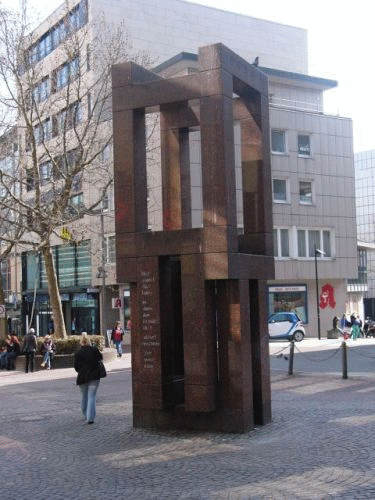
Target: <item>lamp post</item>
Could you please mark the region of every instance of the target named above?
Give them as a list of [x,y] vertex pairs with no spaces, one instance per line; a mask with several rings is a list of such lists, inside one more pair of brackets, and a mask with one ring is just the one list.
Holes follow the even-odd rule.
[[97,277],[102,279],[100,299],[100,310],[101,328],[101,332],[105,340],[106,339],[105,324],[104,316],[105,308],[105,299],[106,277],[106,271],[105,267],[106,261],[105,246],[104,223],[104,219],[103,208],[100,212],[101,238],[101,266],[99,266],[98,271]]
[[318,268],[317,259],[318,255],[322,256],[326,253],[319,249],[314,244],[314,251],[315,271],[316,292],[317,316],[318,336],[319,341],[321,338],[320,317],[319,295],[318,282]]

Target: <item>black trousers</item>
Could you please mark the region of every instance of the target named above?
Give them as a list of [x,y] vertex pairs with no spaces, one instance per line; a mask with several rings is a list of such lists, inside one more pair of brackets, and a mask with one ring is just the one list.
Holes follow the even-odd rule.
[[34,370],[35,351],[31,351],[27,353],[25,353],[25,372],[28,373],[30,367],[30,372],[33,372]]

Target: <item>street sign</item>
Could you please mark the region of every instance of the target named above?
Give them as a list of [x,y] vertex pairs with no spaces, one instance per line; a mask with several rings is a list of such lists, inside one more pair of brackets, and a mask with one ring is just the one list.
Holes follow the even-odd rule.
[[5,304],[0,304],[0,318],[5,318]]

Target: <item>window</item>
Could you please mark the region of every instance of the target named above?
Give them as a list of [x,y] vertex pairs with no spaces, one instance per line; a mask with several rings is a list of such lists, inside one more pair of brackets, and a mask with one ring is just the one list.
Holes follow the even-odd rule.
[[297,229],[298,258],[315,258],[315,248],[323,251],[325,255],[318,253],[316,258],[328,258],[332,257],[332,233],[328,230],[306,229]]
[[274,130],[271,130],[271,149],[272,153],[277,153],[281,154],[286,153],[286,136],[285,131],[277,130],[272,129]]
[[39,167],[40,177],[40,181],[41,185],[45,185],[52,177],[52,166],[50,161],[49,161],[42,163]]
[[105,211],[109,209],[109,196],[107,192],[103,197],[102,202],[102,207],[103,211]]
[[286,228],[276,228],[273,230],[274,242],[274,256],[280,258],[284,257],[285,258],[290,257],[289,233],[289,230]]
[[83,204],[83,193],[81,193],[71,197],[70,201],[70,205],[77,208],[82,206]]
[[300,181],[299,184],[299,200],[301,204],[307,204],[311,205],[313,203],[312,188],[312,182],[304,181]]
[[287,180],[283,179],[273,179],[273,201],[276,202],[281,203],[285,203],[287,202],[289,197],[288,194],[288,185]]
[[298,137],[298,155],[305,156],[311,156],[310,136],[308,135],[303,135],[299,134]]
[[42,102],[47,99],[50,93],[50,79],[47,77],[35,86],[35,87],[32,94],[34,103],[38,103]]
[[114,235],[112,236],[106,236],[104,240],[104,248],[105,258],[106,264],[115,263],[116,261],[116,254],[115,241],[115,237]]
[[41,145],[44,141],[48,141],[51,137],[51,120],[48,118],[40,124],[39,124],[34,127],[34,131],[35,141],[37,145]]
[[26,190],[27,192],[32,190],[33,188],[34,190],[34,176],[32,170],[30,169],[31,170],[26,170]]
[[56,70],[55,78],[56,82],[56,90],[59,90],[76,79],[78,75],[79,71],[79,58],[77,57],[66,63]]
[[64,131],[70,130],[75,127],[78,123],[82,122],[82,106],[80,102],[76,102],[72,104],[67,108],[63,110],[57,114],[54,118],[54,122],[53,131],[54,136],[64,133]]
[[295,286],[268,286],[269,315],[274,313],[283,312],[293,312],[297,314],[301,320],[305,323],[308,321],[307,308],[307,289],[305,285],[299,285]]

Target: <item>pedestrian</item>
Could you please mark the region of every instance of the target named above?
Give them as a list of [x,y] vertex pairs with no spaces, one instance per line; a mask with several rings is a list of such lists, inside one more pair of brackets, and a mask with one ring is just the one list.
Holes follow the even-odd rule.
[[88,424],[93,424],[96,416],[96,395],[100,380],[100,370],[99,363],[102,359],[102,355],[97,347],[91,346],[90,338],[86,335],[82,335],[80,341],[81,347],[74,356],[74,367],[77,373],[78,373],[76,383],[80,387],[81,395],[81,409],[84,417]]
[[11,335],[8,334],[6,339],[5,340],[5,346],[3,350],[0,354],[0,369],[5,369],[6,367],[6,356],[11,343]]
[[346,318],[346,314],[344,313],[342,316],[341,320],[340,321],[340,327],[343,331],[346,327],[351,326],[347,323],[349,323]]
[[351,338],[354,340],[356,340],[361,334],[360,322],[359,321],[357,318],[355,313],[354,312],[351,316]]
[[8,347],[7,352],[5,356],[5,365],[7,370],[14,370],[15,368],[15,361],[16,357],[20,354],[21,348],[17,335],[14,331],[11,336],[10,343]]
[[45,368],[49,370],[51,367],[51,361],[52,361],[55,349],[55,346],[50,336],[51,335],[46,335],[44,339],[44,341],[41,347],[41,353],[43,356],[43,361],[41,364],[42,367],[47,367]]
[[120,321],[117,321],[114,328],[112,330],[111,338],[115,345],[117,352],[118,357],[122,357],[122,342],[124,334],[124,330],[122,329]]
[[35,328],[30,328],[23,341],[22,346],[22,351],[25,355],[25,373],[29,373],[28,372],[30,368],[30,372],[34,372],[35,354],[37,346],[35,332]]

